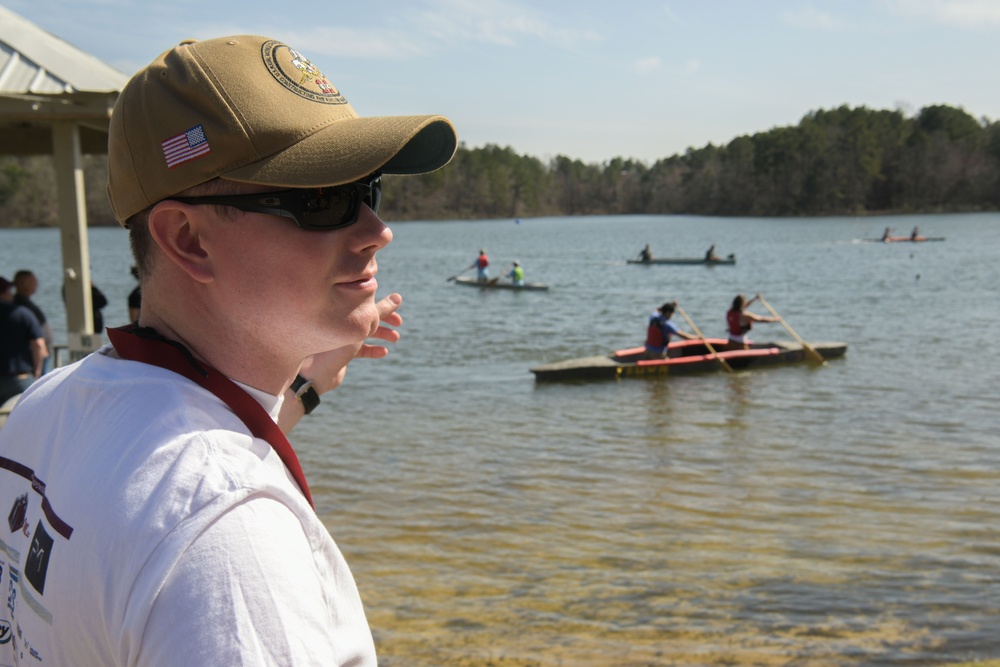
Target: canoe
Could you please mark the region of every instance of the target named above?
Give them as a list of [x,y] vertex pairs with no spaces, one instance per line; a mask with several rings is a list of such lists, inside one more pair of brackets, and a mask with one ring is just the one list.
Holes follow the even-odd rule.
[[647,265],[654,264],[683,265],[733,265],[737,262],[734,253],[727,256],[728,257],[711,260],[704,258],[654,258],[648,261],[644,261],[639,259],[632,259],[626,261],[630,264],[643,264]]
[[[725,371],[723,366],[701,340],[682,340],[670,344],[668,359],[643,360],[644,348],[640,347],[622,350],[607,354],[555,362],[530,368],[537,381],[557,381],[648,377]],[[722,351],[727,343],[726,339],[709,338],[709,342],[734,371],[805,361],[809,357],[806,350],[800,343],[789,341],[755,343],[748,349]],[[843,357],[848,344],[840,342],[811,343],[811,346],[825,359]]]
[[944,241],[946,237],[931,237],[919,236],[915,238],[908,236],[892,236],[885,238],[866,238],[865,241],[874,242],[892,243],[899,242],[916,242],[939,241]]
[[527,282],[523,285],[516,285],[509,281],[502,280],[495,278],[488,281],[479,281],[478,279],[469,277],[457,277],[452,280],[457,284],[486,289],[504,289],[520,291],[544,291],[549,289],[549,285],[541,283]]

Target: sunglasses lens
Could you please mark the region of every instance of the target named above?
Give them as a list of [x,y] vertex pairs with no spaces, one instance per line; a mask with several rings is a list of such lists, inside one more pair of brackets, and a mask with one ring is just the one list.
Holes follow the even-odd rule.
[[305,229],[316,230],[330,230],[348,226],[357,221],[362,203],[366,204],[376,213],[381,199],[381,185],[379,176],[367,183],[353,183],[345,185],[300,192],[299,210],[295,212],[299,225]]

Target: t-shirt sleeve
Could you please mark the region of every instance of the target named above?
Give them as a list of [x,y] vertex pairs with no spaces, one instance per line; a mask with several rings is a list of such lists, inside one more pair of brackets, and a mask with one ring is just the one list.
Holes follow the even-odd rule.
[[38,320],[30,310],[26,308],[21,308],[17,311],[21,320],[22,320],[24,328],[28,333],[27,340],[35,340],[40,338],[44,338],[44,332]]
[[[337,594],[322,577],[298,518],[277,500],[256,497],[230,509],[198,536],[169,574],[152,607],[138,650],[138,660],[132,664],[186,667],[193,665],[374,665],[374,654],[370,662],[355,656],[371,649],[370,630],[337,625],[336,602],[329,598]],[[351,636],[364,633],[368,636],[355,639]]]

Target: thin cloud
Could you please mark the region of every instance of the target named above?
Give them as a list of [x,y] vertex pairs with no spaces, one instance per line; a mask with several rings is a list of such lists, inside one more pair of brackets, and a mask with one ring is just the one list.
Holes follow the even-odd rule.
[[451,41],[456,40],[485,43],[504,46],[514,46],[526,38],[535,39],[565,48],[572,49],[603,40],[601,35],[593,31],[572,29],[548,21],[535,11],[515,3],[503,2],[482,3],[477,0],[435,0],[431,3],[432,9],[417,12],[412,16],[414,28],[435,41]]
[[653,56],[639,59],[633,63],[633,69],[641,74],[645,74],[656,70],[660,68],[662,63],[659,57]]
[[689,24],[685,21],[675,12],[671,9],[669,5],[664,4],[662,8],[663,13],[671,23],[682,29],[686,30],[690,28]]
[[948,24],[958,28],[976,30],[993,29],[1000,26],[1000,4],[993,0],[888,0],[886,4],[891,12],[908,18]]
[[845,23],[828,12],[818,10],[812,7],[807,6],[791,11],[782,13],[780,17],[782,21],[796,28],[811,30],[818,30],[831,31],[840,29],[845,27]]
[[[382,17],[377,24],[325,26],[320,22],[304,27],[300,21],[288,26],[277,20],[271,24],[268,34],[282,40],[307,54],[375,60],[402,60],[424,57],[450,50],[459,44],[483,44],[512,49],[528,41],[539,42],[568,50],[578,50],[606,40],[604,36],[594,31],[566,27],[558,20],[550,20],[533,8],[505,0],[499,0],[488,4],[473,0],[428,0],[421,3],[414,3]],[[227,21],[203,21],[195,31],[188,27],[186,36],[201,38],[223,34],[258,33],[260,28],[243,26],[244,20],[238,17]],[[123,0],[89,0],[99,2],[117,2]],[[171,22],[165,16],[161,26]]]
[[431,49],[412,34],[383,28],[330,28],[318,27],[312,30],[292,33],[281,33],[277,36],[305,53],[331,56],[378,60],[397,60],[426,55]]
[[426,9],[412,8],[388,17],[377,26],[359,28],[349,27],[327,28],[319,26],[306,30],[297,27],[293,32],[274,30],[275,35],[308,53],[342,57],[384,60],[399,60],[430,55],[460,43],[474,43],[513,48],[526,40],[545,42],[570,50],[604,40],[602,36],[593,32],[570,29],[548,22],[542,16],[512,3],[492,3],[488,5],[468,0],[433,0]]

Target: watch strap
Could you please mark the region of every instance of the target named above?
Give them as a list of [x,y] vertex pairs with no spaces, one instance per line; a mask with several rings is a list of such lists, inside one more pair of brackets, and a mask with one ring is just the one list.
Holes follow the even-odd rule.
[[320,397],[314,386],[312,381],[307,379],[298,374],[290,387],[296,397],[302,404],[306,415],[310,414],[320,403]]

